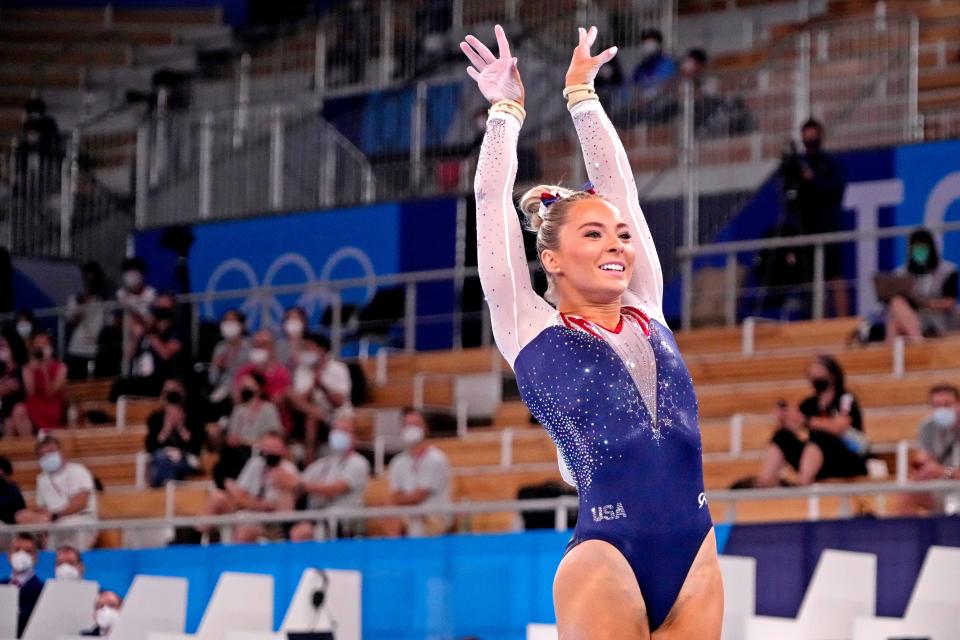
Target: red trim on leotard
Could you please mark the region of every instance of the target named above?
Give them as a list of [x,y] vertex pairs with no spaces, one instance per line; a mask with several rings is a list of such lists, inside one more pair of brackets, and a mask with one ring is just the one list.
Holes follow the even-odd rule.
[[615,329],[611,329],[604,327],[598,323],[586,320],[577,316],[568,315],[560,311],[560,316],[562,320],[567,328],[574,329],[574,325],[595,337],[602,337],[591,327],[596,326],[610,333],[619,334],[622,330],[624,322],[624,316],[633,320],[639,325],[643,334],[648,338],[650,334],[650,322],[649,317],[638,308],[627,306],[621,307],[621,313],[619,321]]

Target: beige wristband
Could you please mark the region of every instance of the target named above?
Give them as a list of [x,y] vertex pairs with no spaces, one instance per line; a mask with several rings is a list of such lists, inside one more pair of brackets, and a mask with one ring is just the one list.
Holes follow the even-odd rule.
[[595,94],[596,92],[593,84],[577,84],[566,86],[563,91],[563,97],[569,99],[571,94],[582,92],[587,92]]
[[497,112],[502,113],[506,113],[514,116],[520,123],[522,125],[526,116],[525,108],[517,102],[512,100],[501,100],[492,105],[489,111],[491,113]]
[[592,84],[578,84],[565,87],[563,91],[563,95],[567,100],[567,106],[568,110],[572,109],[576,104],[589,100],[597,100],[598,97]]

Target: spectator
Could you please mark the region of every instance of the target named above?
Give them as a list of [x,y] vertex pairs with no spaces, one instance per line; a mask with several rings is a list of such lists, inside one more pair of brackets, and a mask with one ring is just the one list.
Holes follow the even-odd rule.
[[827,478],[846,478],[867,475],[865,460],[870,446],[863,432],[862,416],[856,397],[846,389],[844,372],[837,361],[829,356],[822,355],[815,358],[808,368],[809,380],[814,389],[814,394],[803,401],[798,408],[803,418],[788,410],[765,453],[762,469],[758,481],[759,486],[774,486],[778,481],[779,473],[787,463],[797,471],[799,483],[805,485]]
[[165,381],[161,397],[164,403],[163,407],[150,415],[147,420],[148,431],[145,443],[145,449],[150,455],[149,474],[151,487],[162,487],[172,480],[181,480],[200,472],[200,457],[204,430],[203,425],[196,419],[187,402],[187,397],[183,383],[178,378]]
[[[370,465],[366,458],[355,451],[355,436],[353,420],[349,418],[341,418],[336,421],[330,432],[328,441],[329,453],[307,467],[301,475],[301,489],[307,496],[307,508],[312,510],[330,507],[362,507],[364,503],[364,494],[370,474]],[[325,531],[325,522],[315,523],[305,521],[294,526],[290,533],[291,542],[328,538],[330,532]],[[362,522],[340,521],[337,537],[352,537],[360,532]]]
[[13,472],[12,465],[9,459],[4,456],[0,456],[0,522],[7,524],[16,524],[16,514],[26,508],[26,504],[18,484],[13,481]]
[[317,443],[326,440],[330,422],[339,417],[350,417],[353,411],[350,399],[352,387],[349,369],[347,365],[331,356],[329,339],[320,335],[308,335],[303,339],[297,366],[294,370],[293,383],[287,393],[287,401],[292,425],[291,438],[304,441],[306,461],[315,459]]
[[87,636],[104,637],[109,636],[119,616],[122,605],[122,600],[116,592],[105,590],[101,590],[95,602],[94,613],[94,619],[95,625],[92,629],[81,632],[80,636]]
[[20,162],[31,163],[33,155],[41,160],[45,160],[59,168],[59,159],[61,152],[61,143],[59,130],[55,119],[48,115],[46,102],[41,97],[32,97],[26,103],[24,109],[24,120],[17,151],[25,156]]
[[[913,481],[924,481],[959,478],[960,464],[960,420],[957,415],[960,410],[960,389],[951,384],[939,384],[930,388],[929,401],[932,411],[930,415],[918,428],[918,437],[919,449],[911,453],[909,478]],[[944,511],[944,501],[931,494],[912,493],[903,495],[898,499],[897,511],[905,515],[917,515]]]
[[[833,156],[823,150],[824,129],[819,121],[811,119],[803,124],[801,133],[804,149],[800,154],[793,150],[782,159],[779,171],[783,184],[784,195],[790,226],[795,227],[800,234],[815,234],[841,231],[842,215],[842,202],[846,184],[840,164]],[[836,317],[849,316],[849,300],[843,280],[842,252],[840,244],[829,244],[824,246],[824,276],[829,286]],[[813,282],[813,251],[809,249],[802,253],[803,262],[807,265],[807,282]]]
[[10,578],[3,580],[0,584],[13,584],[19,589],[18,602],[17,637],[21,637],[43,588],[43,582],[34,574],[38,555],[38,542],[31,534],[20,533],[15,535],[9,547],[8,558],[12,573]]
[[641,34],[641,43],[642,59],[633,71],[633,82],[639,89],[641,101],[647,101],[659,94],[666,83],[677,75],[677,63],[663,52],[663,35],[658,29],[646,29]]
[[888,339],[903,336],[913,339],[941,336],[956,327],[955,310],[958,298],[958,270],[957,265],[942,258],[938,250],[938,245],[930,231],[921,228],[914,231],[909,238],[907,263],[896,271],[897,274],[910,277],[912,281],[912,294],[908,297],[897,295],[890,299],[887,306],[886,333]]
[[224,480],[237,477],[251,455],[252,446],[267,433],[281,430],[282,426],[279,413],[275,405],[266,398],[267,381],[261,372],[252,370],[239,376],[236,403],[227,424],[225,433],[215,435],[214,443],[219,449],[219,459],[213,471],[214,479],[219,487],[224,487]]
[[55,562],[55,578],[65,580],[82,580],[84,577],[85,569],[80,552],[75,548],[69,545],[62,545],[56,549]]
[[[31,342],[31,359],[23,368],[22,372],[25,395],[24,407],[32,427],[37,430],[46,430],[65,427],[66,390],[67,370],[66,365],[54,357],[52,343],[48,334],[38,332]],[[16,422],[20,424],[21,416],[16,416]],[[19,425],[17,429],[22,435],[22,429]]]
[[123,260],[121,264],[122,274],[122,286],[116,291],[116,299],[123,311],[120,325],[122,330],[122,353],[123,363],[120,369],[126,373],[129,368],[128,354],[136,348],[136,344],[142,335],[136,335],[134,331],[133,320],[137,318],[140,322],[139,328],[145,326],[150,318],[150,308],[156,297],[157,293],[155,289],[146,284],[145,278],[147,270],[146,262],[140,257],[131,257]]
[[276,357],[276,352],[274,336],[269,330],[262,329],[254,334],[248,364],[241,367],[237,374],[237,383],[247,373],[256,372],[262,375],[266,382],[265,391],[268,398],[279,407],[284,399],[284,395],[291,382],[289,371]]
[[[21,368],[14,359],[13,354],[6,339],[0,337],[0,426],[2,426],[4,435],[11,437],[22,435],[26,436],[31,434],[32,428],[23,403],[24,399],[23,384]],[[18,416],[13,416],[15,408],[17,409]]]
[[[98,522],[98,514],[94,480],[89,470],[81,464],[66,461],[62,453],[60,443],[56,436],[41,436],[36,448],[39,465],[42,471],[37,477],[36,496],[37,508],[21,511],[17,518],[18,523],[25,524],[86,524]],[[54,547],[64,544],[68,544],[83,552],[91,548],[98,534],[94,529],[78,529],[74,531],[50,533],[47,542]]]
[[284,314],[282,324],[283,335],[276,345],[277,362],[292,370],[298,363],[298,356],[302,348],[303,340],[308,324],[308,319],[305,312],[302,308],[294,306],[287,309]]
[[111,390],[111,400],[115,400],[123,395],[155,397],[159,395],[165,381],[173,377],[178,377],[183,371],[181,364],[183,346],[175,326],[175,300],[171,294],[161,294],[156,297],[149,316],[131,315],[130,325],[132,341],[127,343],[128,350],[125,356],[125,361],[130,363],[127,376],[116,382]]
[[83,290],[69,298],[67,306],[67,321],[72,330],[68,345],[66,361],[69,379],[74,380],[86,379],[91,375],[97,354],[97,340],[107,321],[108,313],[101,304],[109,298],[105,276],[99,264],[95,262],[88,262],[82,266]]
[[[451,475],[449,461],[441,450],[425,441],[427,427],[425,419],[419,411],[408,409],[404,413],[404,424],[401,435],[406,449],[391,461],[388,470],[392,505],[415,505],[434,506],[451,504]],[[410,517],[400,524],[400,530],[389,533],[405,533],[411,536],[437,535],[449,531],[453,521],[450,514],[430,514],[432,515]]]
[[215,346],[208,372],[208,380],[212,390],[208,398],[211,409],[208,419],[216,419],[229,414],[232,406],[231,398],[237,373],[249,361],[251,342],[245,331],[245,315],[237,309],[230,309],[223,313],[219,327],[222,338]]
[[6,331],[4,335],[12,352],[14,361],[21,366],[25,364],[29,359],[29,346],[31,338],[38,331],[37,327],[37,323],[32,311],[25,309],[20,309],[16,312],[11,331]]
[[[240,512],[267,512],[292,511],[295,507],[297,489],[300,483],[299,473],[295,465],[287,459],[288,450],[282,434],[275,430],[262,435],[258,443],[258,454],[248,460],[237,479],[226,479],[223,490],[214,491],[211,495],[205,513],[222,515]],[[256,542],[261,536],[278,537],[277,532],[257,524],[244,524],[234,528],[232,541],[240,543]]]

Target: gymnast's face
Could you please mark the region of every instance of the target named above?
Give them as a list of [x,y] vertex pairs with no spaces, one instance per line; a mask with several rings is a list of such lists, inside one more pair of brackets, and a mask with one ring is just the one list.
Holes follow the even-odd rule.
[[635,250],[630,231],[618,209],[608,202],[598,197],[572,203],[565,222],[558,232],[558,248],[544,250],[541,256],[544,266],[554,279],[556,289],[560,300],[581,300],[592,303],[609,303],[620,297],[628,287],[634,266]]

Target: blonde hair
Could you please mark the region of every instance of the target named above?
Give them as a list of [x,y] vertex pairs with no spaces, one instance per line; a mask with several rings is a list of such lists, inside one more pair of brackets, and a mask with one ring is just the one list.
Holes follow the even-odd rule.
[[[528,229],[536,234],[536,247],[538,259],[542,261],[540,257],[544,250],[556,250],[559,246],[559,233],[561,228],[567,221],[571,207],[576,203],[584,200],[601,197],[594,193],[580,190],[576,191],[556,185],[538,185],[528,190],[520,197],[519,207],[526,219]],[[554,280],[552,275],[544,269],[549,285],[543,297],[549,302],[556,304]],[[540,196],[545,193],[555,195],[558,199],[548,206],[543,206]]]

